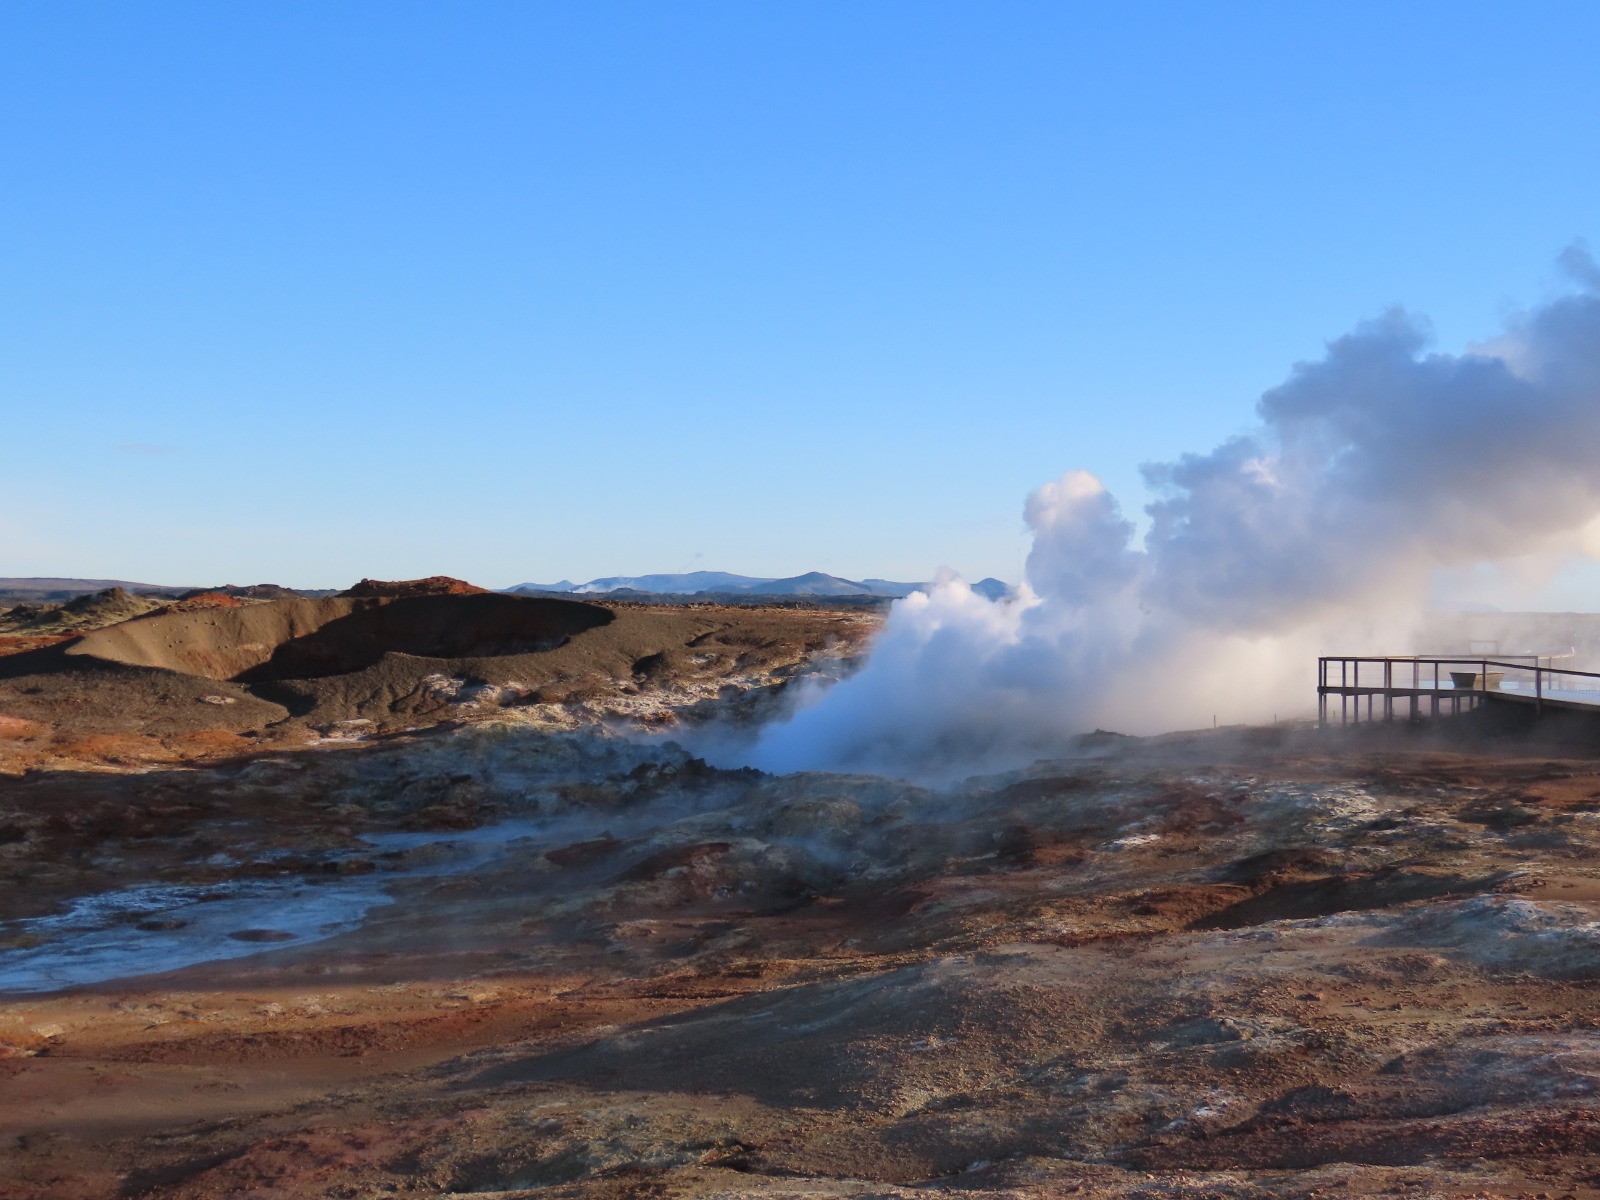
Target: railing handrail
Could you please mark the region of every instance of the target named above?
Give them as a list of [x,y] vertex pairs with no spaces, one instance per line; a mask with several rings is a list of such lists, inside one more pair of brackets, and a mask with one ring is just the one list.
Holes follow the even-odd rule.
[[[1519,656],[1533,661],[1513,662],[1485,656],[1426,656],[1422,655],[1382,656],[1323,655],[1318,658],[1319,663],[1366,663],[1449,664],[1479,666],[1486,670],[1490,667],[1508,668],[1513,670],[1532,671],[1554,675],[1564,675],[1600,679],[1600,672],[1587,671],[1540,665],[1540,660],[1555,657],[1538,655]],[[1559,657],[1573,657],[1570,653]]]
[[1535,654],[1519,655],[1513,654],[1405,655],[1324,655],[1319,657],[1333,661],[1408,662],[1471,662],[1500,661],[1518,659],[1529,661],[1543,661],[1576,657],[1575,653],[1570,651],[1557,654]]

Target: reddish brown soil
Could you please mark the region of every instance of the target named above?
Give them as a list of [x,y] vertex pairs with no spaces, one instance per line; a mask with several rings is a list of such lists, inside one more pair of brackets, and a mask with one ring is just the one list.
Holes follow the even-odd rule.
[[54,772],[0,783],[0,918],[42,915],[72,896],[155,879],[196,884],[251,872],[380,879],[386,860],[362,858],[361,837],[387,830],[458,830],[531,813],[559,828],[466,875],[400,878],[361,929],[320,943],[262,943],[261,955],[4,1002],[0,1031],[0,1195],[15,1197],[924,1195],[934,1189],[998,1196],[1600,1196],[1600,764],[1589,757],[1277,731],[1135,743],[1112,757],[1072,758],[939,794],[885,779],[717,772],[678,754],[529,731],[469,729],[367,746],[132,774]]
[[184,612],[220,608],[238,608],[244,606],[245,600],[225,592],[210,591],[186,596],[168,605],[165,610],[171,612]]
[[16,634],[0,634],[0,655],[16,654],[60,644],[72,640],[77,635],[69,634],[44,634],[38,635]]
[[434,576],[414,580],[396,581],[383,581],[371,579],[363,579],[339,595],[349,597],[378,597],[393,598],[425,596],[485,594],[488,590],[458,579],[446,576]]

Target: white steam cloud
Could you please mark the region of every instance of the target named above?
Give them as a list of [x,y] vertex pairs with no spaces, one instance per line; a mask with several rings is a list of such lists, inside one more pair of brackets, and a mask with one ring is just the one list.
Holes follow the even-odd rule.
[[1210,723],[1215,712],[1233,720],[1266,720],[1274,710],[1305,712],[1313,702],[1315,653],[1400,649],[1438,568],[1501,559],[1593,536],[1600,505],[1600,268],[1577,248],[1561,259],[1578,290],[1522,316],[1478,354],[1424,354],[1424,326],[1396,310],[1332,342],[1321,361],[1296,365],[1287,381],[1260,397],[1260,428],[1203,454],[1144,468],[1156,496],[1142,549],[1113,497],[1087,472],[1072,471],[1032,493],[1024,511],[1034,539],[1019,599],[990,603],[954,577],[896,604],[863,669],[763,732],[746,761],[772,771],[818,768],[898,771],[1018,763],[1096,725],[1140,733]]

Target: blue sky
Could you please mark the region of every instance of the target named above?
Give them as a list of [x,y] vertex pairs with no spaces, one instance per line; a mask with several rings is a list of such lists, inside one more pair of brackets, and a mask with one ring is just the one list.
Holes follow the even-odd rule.
[[1458,350],[1560,285],[1554,256],[1575,238],[1600,238],[1599,5],[1576,4],[583,3],[65,3],[0,6],[0,575],[108,576],[177,583],[274,581],[307,587],[442,572],[488,584],[692,568],[922,578],[944,563],[971,575],[1018,576],[1024,494],[1072,466],[1095,471],[1133,512],[1145,502],[1137,469],[1248,428],[1257,395],[1354,323],[1398,303],[1433,319],[1439,349]]

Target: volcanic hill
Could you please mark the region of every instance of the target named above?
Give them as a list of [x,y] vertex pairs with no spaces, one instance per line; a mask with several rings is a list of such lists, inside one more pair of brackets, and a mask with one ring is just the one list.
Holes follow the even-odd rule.
[[[833,661],[857,650],[877,623],[871,613],[786,608],[660,607],[498,594],[443,577],[394,583],[366,580],[337,597],[250,600],[209,593],[165,605],[113,591],[62,607],[37,647],[0,657],[0,713],[31,732],[0,743],[0,758],[29,759],[21,741],[38,751],[104,736],[143,739],[142,754],[176,750],[202,734],[221,747],[235,738],[273,742],[382,733],[515,710],[523,719],[563,726],[607,713],[660,724],[711,712],[779,687],[817,658]],[[73,628],[74,604],[82,611],[128,618]]]

